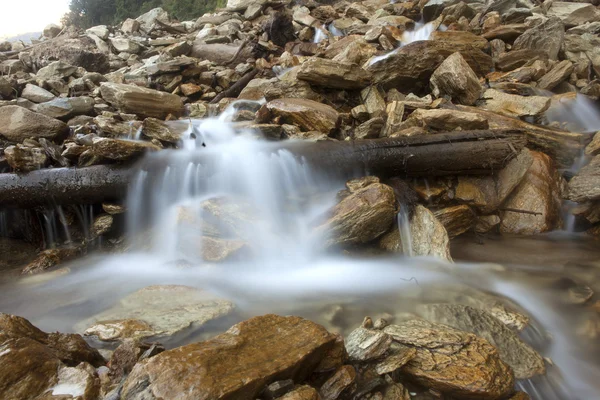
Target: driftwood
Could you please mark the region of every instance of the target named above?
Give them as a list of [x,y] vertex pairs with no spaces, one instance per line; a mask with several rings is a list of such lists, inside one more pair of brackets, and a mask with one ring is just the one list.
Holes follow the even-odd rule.
[[[496,131],[484,130],[447,133],[404,138],[392,138],[355,141],[296,142],[288,141],[273,149],[287,149],[304,162],[310,163],[315,169],[342,176],[373,174],[383,177],[400,177],[478,174],[489,174],[500,169],[525,146],[525,137],[521,131]],[[128,184],[136,168],[106,165],[81,168],[44,169],[26,174],[0,173],[0,206],[30,207],[43,204],[94,203],[123,198]],[[143,166],[150,175],[162,171],[169,159],[164,157],[161,161],[154,159]],[[207,155],[198,150],[194,161],[200,163],[208,160]]]
[[229,88],[218,94],[215,98],[210,101],[211,104],[216,104],[222,99],[228,97],[237,97],[248,84],[257,74],[260,71],[256,68],[251,71],[247,73],[234,84]]

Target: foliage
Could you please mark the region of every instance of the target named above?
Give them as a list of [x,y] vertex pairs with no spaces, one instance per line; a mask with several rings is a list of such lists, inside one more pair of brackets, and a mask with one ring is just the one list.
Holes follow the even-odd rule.
[[211,12],[218,8],[225,7],[227,0],[71,0],[70,7],[70,11],[63,18],[63,24],[70,25],[85,29],[97,25],[110,25],[117,24],[128,18],[135,18],[144,13],[156,7],[161,7],[167,11],[171,16],[181,20],[192,20],[197,18],[207,12]]

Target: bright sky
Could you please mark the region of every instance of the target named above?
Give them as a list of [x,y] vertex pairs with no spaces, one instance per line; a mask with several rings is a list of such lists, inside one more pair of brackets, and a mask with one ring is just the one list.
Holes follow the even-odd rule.
[[68,6],[71,0],[0,0],[0,7],[3,17],[0,23],[0,37],[4,37],[31,32],[41,32],[45,26],[51,23],[58,23],[63,15],[68,11]]

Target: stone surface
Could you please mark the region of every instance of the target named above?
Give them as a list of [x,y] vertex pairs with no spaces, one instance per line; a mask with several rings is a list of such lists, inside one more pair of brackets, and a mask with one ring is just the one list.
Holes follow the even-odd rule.
[[43,168],[48,162],[48,158],[43,149],[16,144],[16,146],[10,146],[4,149],[4,156],[6,157],[6,161],[14,171],[28,172]]
[[27,264],[22,270],[21,274],[34,274],[43,272],[65,261],[72,259],[80,254],[79,248],[71,247],[59,247],[61,248],[48,249],[41,251],[34,260]]
[[139,53],[143,48],[137,43],[133,41],[126,38],[110,38],[110,42],[116,51],[120,53],[121,52],[133,53],[134,54]]
[[567,60],[563,60],[555,65],[551,70],[538,81],[538,85],[537,87],[543,90],[551,90],[570,76],[574,69],[573,63]]
[[317,390],[307,385],[303,385],[286,394],[277,400],[321,400],[321,399]]
[[319,391],[322,400],[335,400],[352,392],[352,387],[356,379],[356,372],[353,366],[348,365],[344,365],[337,370],[321,387]]
[[216,298],[203,291],[191,287],[172,285],[157,285],[141,289],[120,300],[115,306],[76,325],[79,331],[85,331],[85,335],[95,336],[104,341],[122,340],[126,338],[141,338],[170,336],[188,329],[197,328],[211,320],[227,315],[233,308],[233,304],[228,301]]
[[483,117],[473,113],[446,109],[416,109],[400,126],[400,130],[416,127],[448,132],[456,130],[467,130],[488,129],[488,120]]
[[260,122],[267,122],[273,118],[278,117],[282,123],[294,124],[300,127],[304,131],[318,131],[327,134],[331,133],[336,127],[339,115],[337,111],[328,105],[305,99],[298,99],[286,98],[282,99],[273,100],[263,106],[258,113]]
[[546,16],[557,17],[562,21],[566,28],[569,28],[587,23],[600,21],[600,11],[592,4],[565,2],[559,2],[557,1],[552,3],[546,12]]
[[550,59],[554,60],[558,60],[558,54],[563,44],[565,33],[565,29],[563,24],[559,18],[552,17],[540,24],[529,29],[516,39],[513,46],[513,51],[526,49],[530,50],[541,51],[547,54]]
[[527,116],[534,116],[539,115],[549,108],[551,101],[550,97],[534,96],[524,96],[509,94],[493,89],[487,89],[483,95],[484,100],[482,108],[500,114],[515,118]]
[[370,75],[362,68],[358,64],[350,63],[314,57],[303,62],[297,74],[298,79],[306,81],[314,85],[330,88],[339,89],[361,89],[369,85],[370,79]]
[[442,224],[446,230],[450,239],[451,239],[464,233],[471,229],[474,223],[475,217],[475,213],[466,205],[458,205],[444,208],[434,211],[435,216]]
[[232,398],[253,400],[266,385],[277,380],[288,379],[299,381],[307,377],[323,358],[325,354],[333,345],[335,336],[327,332],[323,327],[298,317],[284,317],[273,315],[265,315],[242,322],[232,327],[228,331],[209,340],[184,346],[164,352],[135,366],[125,383],[122,393],[122,399],[146,399],[177,398],[181,400],[207,400]]
[[373,360],[382,356],[389,350],[392,343],[392,340],[390,336],[380,331],[372,330],[360,327],[356,329],[349,334],[346,339],[346,348],[350,361],[361,362]]
[[124,112],[131,113],[146,117],[151,117],[163,119],[170,114],[177,116],[182,115],[184,108],[183,103],[179,96],[133,85],[120,84],[108,82],[101,83],[101,92],[103,99]]
[[95,155],[107,158],[112,160],[123,161],[142,156],[145,152],[161,150],[159,147],[149,142],[107,138],[97,138],[93,140],[92,150]]
[[576,202],[580,202],[600,199],[600,155],[593,157],[589,164],[583,168],[578,174],[569,181],[568,188],[568,198]]
[[45,138],[55,140],[64,138],[68,132],[68,127],[65,123],[38,113],[30,111],[22,107],[9,105],[9,106],[0,107],[0,134],[11,141],[20,142],[27,138]]
[[84,96],[76,97],[56,98],[38,105],[35,107],[35,111],[49,117],[63,120],[67,120],[80,115],[93,115],[95,102],[92,97]]
[[[82,67],[91,72],[107,73],[110,68],[109,60],[107,55],[98,49],[97,45],[93,39],[85,35],[72,37],[68,35],[64,35],[52,40],[45,41],[33,47],[30,52],[31,62],[39,68],[45,67],[57,60],[75,67]],[[41,78],[38,71],[37,77]]]
[[396,325],[391,325],[384,328],[384,332],[392,336],[395,341],[405,346],[416,348],[416,355],[401,371],[415,381],[427,387],[435,389],[450,396],[467,399],[501,399],[507,397],[513,390],[514,378],[511,368],[502,361],[496,349],[485,340],[471,334],[443,325],[420,320],[412,320]]
[[432,89],[432,93],[437,97],[445,96],[450,96],[454,102],[456,102],[467,105],[472,105],[481,96],[482,87],[476,75],[459,52],[449,55],[433,73],[430,82]]
[[171,128],[166,123],[161,120],[154,118],[146,118],[143,122],[142,128],[142,132],[145,136],[163,141],[172,143],[176,143],[180,141],[182,137],[182,134]]
[[22,97],[35,103],[42,103],[54,99],[55,95],[48,91],[38,86],[31,84],[27,84],[23,90],[21,94]]

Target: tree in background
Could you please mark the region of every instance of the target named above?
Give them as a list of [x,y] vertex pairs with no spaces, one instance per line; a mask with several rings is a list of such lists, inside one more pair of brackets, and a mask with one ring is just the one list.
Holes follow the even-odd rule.
[[62,18],[63,25],[72,25],[83,28],[87,28],[92,26],[109,24],[113,23],[114,19],[115,6],[116,0],[71,0],[70,7],[69,5],[70,11]]

